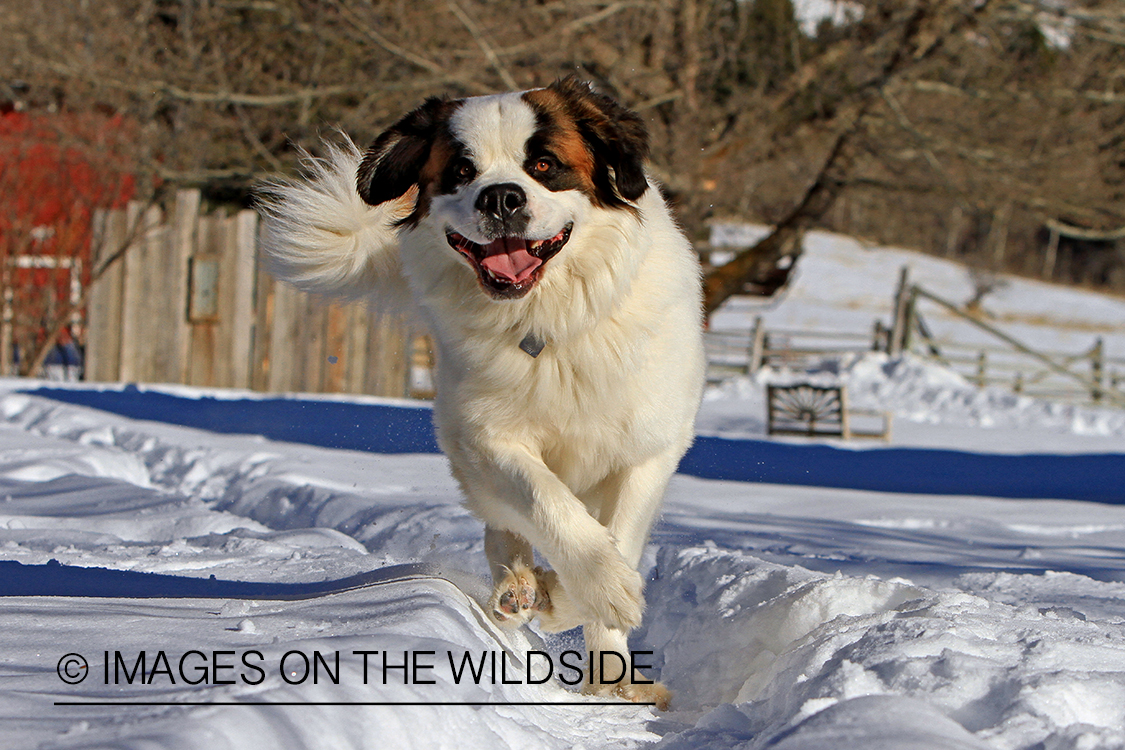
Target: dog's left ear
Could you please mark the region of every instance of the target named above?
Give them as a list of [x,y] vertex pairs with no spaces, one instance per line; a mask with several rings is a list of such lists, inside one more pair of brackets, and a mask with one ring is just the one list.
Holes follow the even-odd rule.
[[600,192],[608,191],[609,195],[602,196],[607,203],[617,203],[612,192],[615,186],[617,195],[628,201],[635,201],[644,194],[648,186],[644,167],[649,155],[649,142],[647,129],[641,117],[612,98],[596,91],[573,74],[556,81],[548,87],[568,101],[570,112],[576,116],[576,123],[583,137],[590,145],[596,160],[601,168],[594,180]]
[[403,117],[379,136],[367,151],[357,171],[356,183],[359,196],[370,205],[377,205],[402,196],[413,186],[419,183],[421,171],[429,158],[431,147],[440,126],[447,120],[454,105],[448,98],[430,97],[419,107]]

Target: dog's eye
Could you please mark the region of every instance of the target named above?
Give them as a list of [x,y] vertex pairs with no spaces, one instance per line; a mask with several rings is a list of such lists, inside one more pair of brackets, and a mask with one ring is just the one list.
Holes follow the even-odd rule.
[[472,162],[466,158],[461,158],[454,165],[454,172],[459,179],[466,182],[472,179],[476,173],[476,169]]
[[534,164],[533,168],[536,173],[543,174],[551,171],[555,165],[554,161],[546,157],[539,158]]

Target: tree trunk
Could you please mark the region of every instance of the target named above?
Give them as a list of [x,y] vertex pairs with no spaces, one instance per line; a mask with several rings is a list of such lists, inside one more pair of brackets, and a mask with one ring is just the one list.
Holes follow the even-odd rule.
[[858,151],[856,143],[865,117],[888,85],[905,71],[932,56],[943,44],[944,40],[971,22],[988,4],[987,0],[965,10],[954,0],[918,0],[901,24],[898,40],[875,76],[859,90],[851,106],[842,105],[835,119],[846,124],[840,127],[827,157],[816,178],[793,210],[761,241],[740,253],[730,262],[708,273],[704,280],[704,309],[709,315],[730,296],[741,292],[749,286],[755,293],[770,296],[786,283],[801,252],[803,233],[830,209],[852,175]]
[[774,229],[771,233],[752,247],[738,254],[734,259],[708,273],[704,280],[704,310],[709,315],[731,295],[743,292],[749,285],[755,294],[770,296],[786,283],[801,252],[801,244],[805,231],[828,211],[845,185],[855,159],[855,138],[859,125],[858,116],[837,138],[829,155],[816,178],[799,203]]

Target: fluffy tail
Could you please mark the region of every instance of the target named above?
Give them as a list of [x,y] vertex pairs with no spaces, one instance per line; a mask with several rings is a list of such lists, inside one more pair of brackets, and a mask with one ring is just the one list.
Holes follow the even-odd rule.
[[326,144],[326,157],[317,159],[306,153],[301,161],[306,175],[301,179],[283,179],[266,184],[260,192],[259,209],[264,219],[263,246],[268,268],[273,275],[305,291],[349,299],[369,298],[381,308],[402,309],[409,305],[409,295],[402,272],[395,221],[409,214],[415,199],[415,189],[400,198],[372,208],[359,197],[355,181],[362,154],[353,142],[345,137],[341,145]]

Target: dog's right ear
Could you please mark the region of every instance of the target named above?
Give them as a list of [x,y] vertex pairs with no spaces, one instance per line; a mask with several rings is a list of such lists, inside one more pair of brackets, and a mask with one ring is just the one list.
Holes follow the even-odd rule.
[[413,186],[419,183],[421,170],[427,161],[437,132],[447,120],[455,104],[445,97],[431,97],[415,110],[406,115],[380,135],[367,151],[357,171],[356,182],[359,195],[368,204],[377,205],[402,196]]

